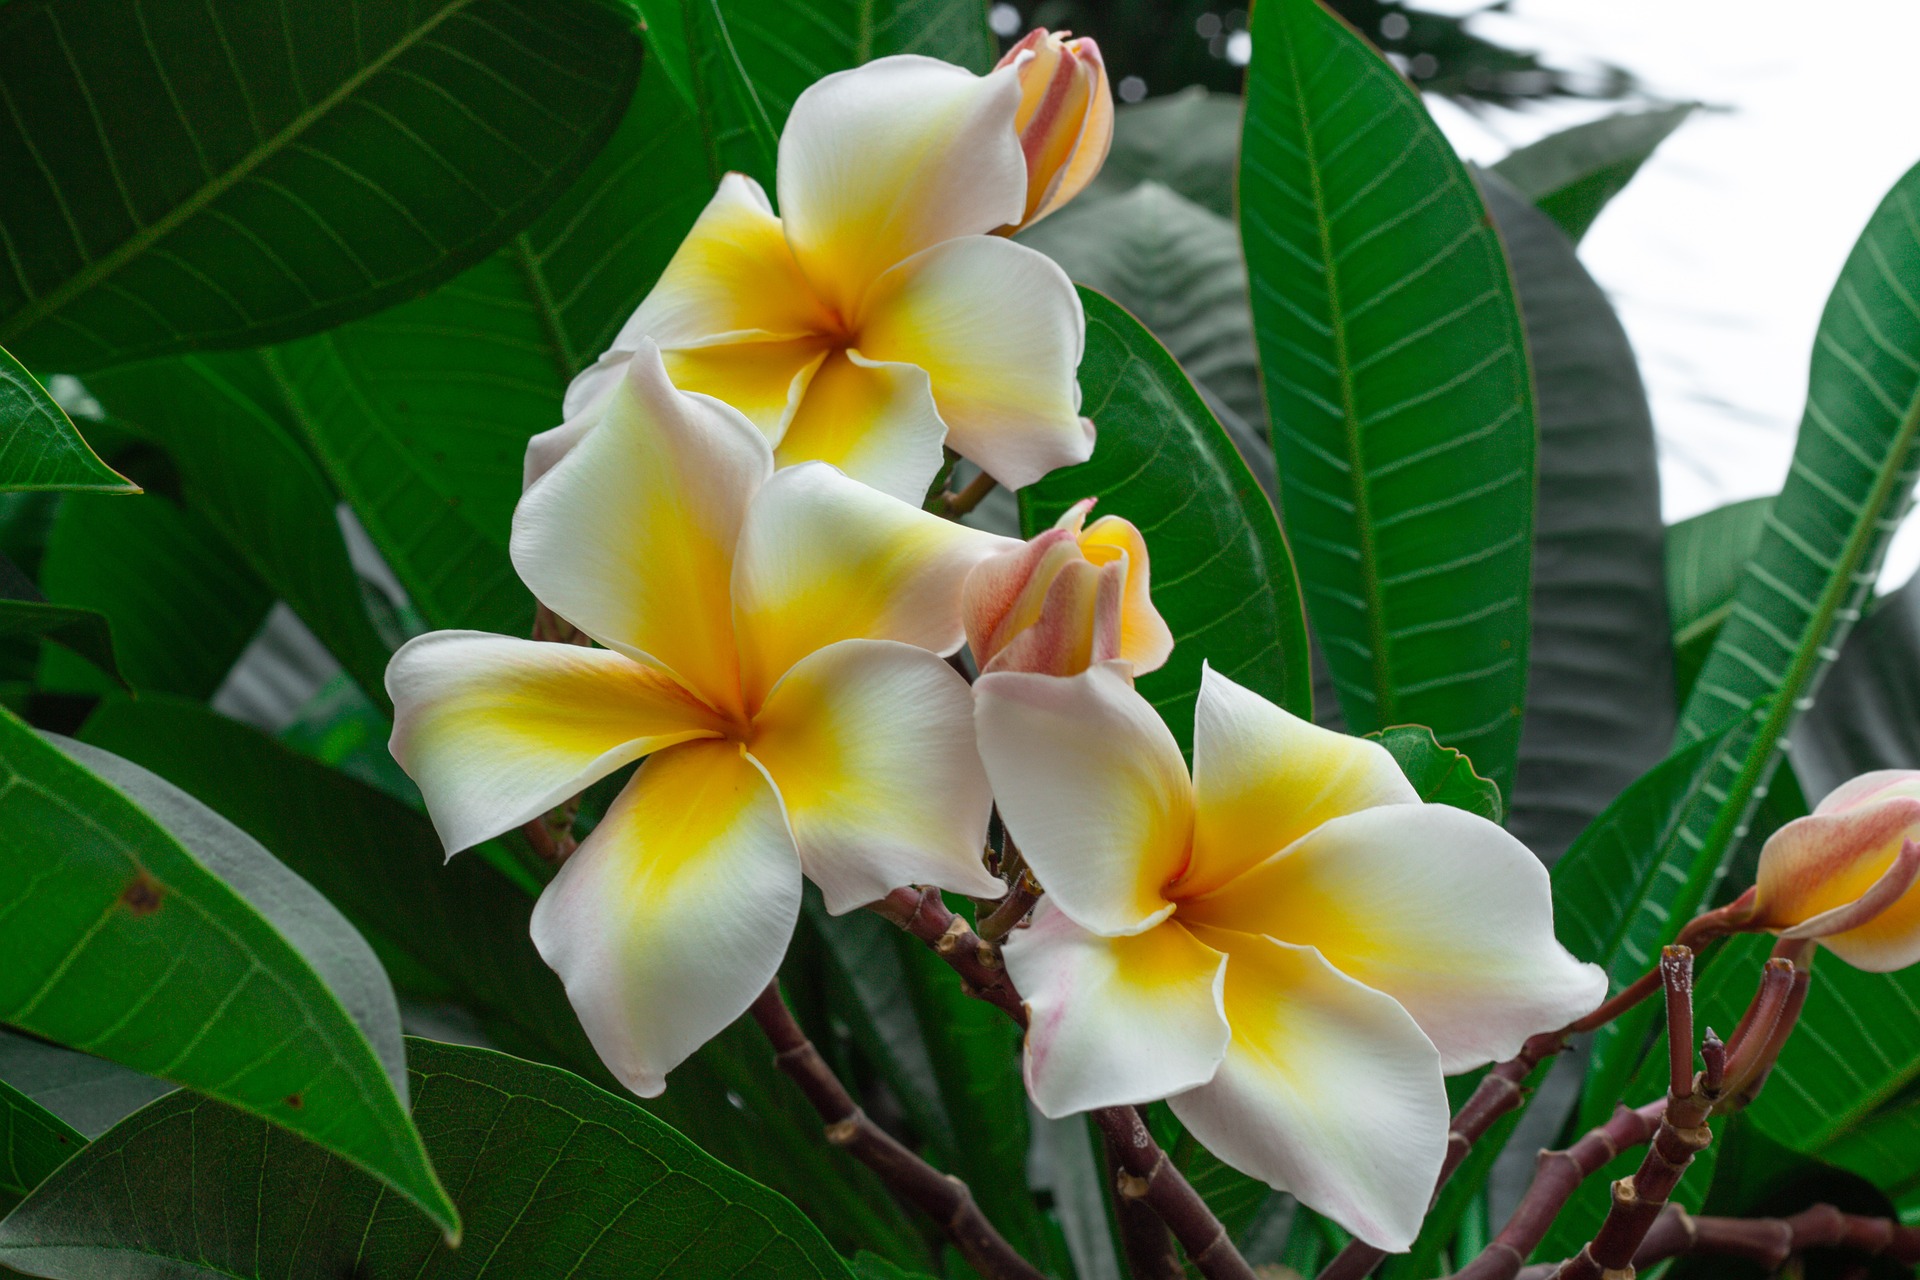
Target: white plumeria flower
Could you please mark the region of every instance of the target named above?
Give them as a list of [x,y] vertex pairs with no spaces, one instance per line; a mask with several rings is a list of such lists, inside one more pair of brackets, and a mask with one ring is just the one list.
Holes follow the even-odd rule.
[[529,481],[570,448],[643,339],[656,341],[676,386],[725,398],[765,432],[780,466],[820,459],[889,494],[918,503],[943,462],[943,442],[1012,488],[1091,455],[1091,426],[1079,417],[1076,372],[1084,344],[1084,314],[1068,276],[1046,256],[988,232],[1024,219],[1028,169],[1015,123],[1024,95],[1017,65],[981,77],[943,61],[902,54],[827,76],[799,95],[785,126],[778,149],[778,217],[755,180],[730,173],[652,290],[600,360],[576,379],[566,395],[563,425],[534,439],[526,456]]
[[1379,744],[1317,728],[1207,669],[1196,713],[1192,780],[1170,731],[1131,686],[1125,662],[1106,662],[1072,677],[997,672],[975,685],[980,747],[1004,821],[1047,893],[1031,925],[1007,940],[1006,963],[1032,1015],[1024,1059],[1028,1091],[1047,1116],[1166,1098],[1179,1119],[1221,1160],[1283,1189],[1381,1249],[1406,1250],[1416,1236],[1445,1153],[1449,1116],[1442,1076],[1514,1054],[1528,1035],[1561,1026],[1597,1007],[1607,990],[1603,972],[1575,960],[1554,940],[1548,875],[1527,849],[1495,824],[1451,807],[1422,804],[1391,757]]
[[531,925],[538,950],[559,973],[595,1047],[620,1080],[644,1097],[660,1093],[666,1072],[742,1013],[773,976],[797,920],[803,873],[821,887],[829,910],[843,912],[910,882],[992,897],[1005,889],[980,863],[991,799],[974,744],[969,689],[938,654],[960,647],[959,586],[974,563],[1017,543],[936,518],[815,463],[776,473],[766,437],[726,404],[675,390],[650,345],[643,345],[603,401],[597,425],[523,497],[514,517],[511,558],[535,596],[605,648],[536,642],[473,632],[436,632],[411,641],[392,660],[386,680],[397,710],[391,750],[417,783],[450,853],[525,823],[633,759],[649,757],[540,898]]

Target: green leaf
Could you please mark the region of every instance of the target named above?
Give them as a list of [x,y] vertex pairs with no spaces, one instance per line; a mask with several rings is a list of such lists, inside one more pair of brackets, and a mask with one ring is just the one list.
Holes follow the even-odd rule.
[[0,1147],[7,1155],[0,1163],[0,1217],[5,1214],[87,1142],[82,1135],[25,1094],[0,1079]]
[[105,616],[93,610],[20,599],[0,599],[0,636],[38,636],[61,646],[89,662],[124,687],[129,687],[116,662],[109,623]]
[[1240,148],[1244,101],[1236,94],[1211,93],[1198,85],[1117,108],[1111,151],[1093,183],[1077,199],[1083,201],[1122,195],[1141,182],[1154,180],[1225,219],[1234,216],[1234,179]]
[[1303,718],[1312,712],[1306,639],[1291,557],[1269,502],[1184,373],[1157,341],[1111,300],[1084,288],[1080,290],[1087,317],[1087,348],[1079,371],[1083,412],[1097,424],[1095,453],[1087,463],[1057,471],[1019,492],[1023,531],[1031,537],[1082,497],[1098,496],[1100,513],[1124,516],[1140,528],[1153,552],[1152,597],[1177,643],[1169,663],[1137,683],[1183,745],[1189,744],[1203,661]]
[[1674,653],[1676,702],[1683,706],[1732,607],[1734,592],[1759,546],[1773,498],[1761,497],[1728,504],[1679,522],[1668,528],[1666,544],[1666,577]]
[[695,1280],[846,1278],[851,1273],[795,1206],[719,1162],[641,1109],[561,1071],[492,1052],[414,1039],[407,1046],[414,1092],[413,1119],[453,1188],[469,1231],[457,1251],[421,1219],[384,1210],[380,1185],[314,1145],[281,1140],[265,1124],[211,1100],[181,1093],[159,1101],[105,1134],[0,1223],[0,1261],[55,1278],[176,1276],[184,1265],[242,1279],[360,1275],[446,1280],[452,1277],[566,1275],[575,1280],[617,1280],[670,1275]]
[[0,285],[0,340],[37,365],[76,369],[200,346],[247,346],[313,332],[415,295],[480,260],[537,215],[593,158],[626,107],[641,60],[638,41],[614,7],[554,0],[437,0],[415,7],[291,0],[266,14],[239,0],[188,10],[147,11],[128,0],[21,0],[8,6],[0,85],[14,108],[0,134],[11,196],[0,222],[17,268]]
[[1450,805],[1498,823],[1503,819],[1503,804],[1496,784],[1476,772],[1471,761],[1461,752],[1439,744],[1430,730],[1423,726],[1397,726],[1364,735],[1382,744],[1391,754],[1423,802]]
[[1852,777],[1875,770],[1920,768],[1920,588],[1911,582],[1884,597],[1852,633],[1820,687],[1815,703],[1793,731],[1791,757],[1811,796],[1823,796]]
[[1659,478],[1652,419],[1631,347],[1606,295],[1588,274],[1561,230],[1493,173],[1477,174],[1512,265],[1535,381],[1539,430],[1528,687],[1509,828],[1550,865],[1624,787],[1668,752],[1673,726]]
[[1526,688],[1536,426],[1524,336],[1501,245],[1471,179],[1412,88],[1354,32],[1314,0],[1274,0],[1256,13],[1239,189],[1255,324],[1281,482],[1282,507],[1309,609],[1350,729],[1360,733],[1399,723],[1423,723],[1511,792]]
[[[1807,406],[1788,479],[1768,514],[1762,542],[1735,592],[1732,608],[1681,714],[1680,741],[1718,740],[1696,788],[1657,854],[1661,870],[1606,965],[1616,982],[1625,981],[1709,899],[1762,798],[1785,739],[1858,614],[1898,521],[1910,504],[1920,461],[1913,444],[1920,429],[1920,305],[1911,282],[1920,278],[1919,165],[1902,177],[1870,220],[1841,274],[1816,334]],[[1605,1093],[1623,1079],[1651,1014],[1638,1011],[1598,1038],[1588,1098]]]
[[459,1221],[405,1115],[397,1011],[385,975],[360,938],[320,895],[247,837],[189,796],[138,767],[85,744],[49,745],[13,716],[0,712],[0,752],[8,777],[0,814],[0,1022],[205,1092],[323,1144],[401,1192],[452,1233]]
[[1621,113],[1563,130],[1511,153],[1492,168],[1557,223],[1577,244],[1605,206],[1627,183],[1657,148],[1699,105],[1690,103],[1659,109]]
[[138,493],[138,487],[106,465],[79,434],[70,419],[27,369],[0,347],[0,491],[87,490],[114,493]]
[[96,1137],[142,1106],[174,1090],[175,1086],[112,1062],[16,1032],[0,1029],[0,1078],[89,1139]]

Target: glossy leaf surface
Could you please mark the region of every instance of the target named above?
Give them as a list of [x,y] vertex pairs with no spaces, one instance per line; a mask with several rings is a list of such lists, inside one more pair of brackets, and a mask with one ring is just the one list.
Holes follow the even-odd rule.
[[1673,632],[1676,703],[1683,705],[1732,607],[1733,595],[1760,542],[1773,499],[1765,496],[1727,504],[1669,526],[1666,543],[1666,572],[1670,622]]
[[0,599],[0,636],[36,636],[59,645],[77,655],[120,683],[125,684],[114,655],[110,626],[105,616],[93,610],[22,599]]
[[6,351],[0,348],[0,490],[85,490],[120,493],[136,492],[138,488],[99,459],[64,412],[28,370]]
[[36,1186],[87,1143],[85,1137],[23,1093],[0,1079],[0,1149],[6,1156],[0,1163],[0,1217],[5,1215]]
[[1621,113],[1563,130],[1513,152],[1492,168],[1552,219],[1577,244],[1606,205],[1624,187],[1655,150],[1696,108],[1696,104],[1683,104],[1660,109]]
[[1394,758],[1424,803],[1449,805],[1473,813],[1497,823],[1503,820],[1503,808],[1498,787],[1475,771],[1472,762],[1459,751],[1439,745],[1431,731],[1422,726],[1397,726],[1365,736],[1381,743]]

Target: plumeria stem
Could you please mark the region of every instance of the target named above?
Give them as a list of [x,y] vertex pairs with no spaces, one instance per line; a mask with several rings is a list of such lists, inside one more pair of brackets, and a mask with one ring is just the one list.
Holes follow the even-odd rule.
[[957,493],[949,493],[946,497],[944,506],[940,513],[951,519],[958,519],[969,513],[997,487],[997,483],[992,476],[982,471]]
[[1174,1247],[1173,1239],[1166,1225],[1152,1209],[1140,1199],[1125,1193],[1132,1175],[1127,1173],[1111,1143],[1103,1140],[1103,1150],[1109,1174],[1109,1192],[1121,1244],[1126,1258],[1127,1274],[1135,1280],[1181,1280],[1185,1273]]
[[[1920,1227],[1905,1226],[1891,1219],[1843,1213],[1829,1204],[1818,1204],[1789,1217],[1748,1219],[1691,1215],[1678,1205],[1667,1205],[1632,1259],[1635,1269],[1644,1269],[1672,1258],[1687,1255],[1734,1257],[1757,1263],[1771,1273],[1779,1271],[1795,1255],[1812,1248],[1837,1248],[1871,1257],[1884,1256],[1909,1267],[1920,1263]],[[1558,1269],[1559,1263],[1528,1267],[1519,1273],[1519,1280],[1546,1280]]]
[[775,1049],[775,1062],[798,1086],[824,1122],[826,1141],[842,1148],[873,1170],[889,1187],[939,1222],[952,1242],[973,1267],[990,1280],[1043,1280],[1043,1274],[1021,1257],[980,1211],[967,1184],[932,1167],[868,1119],[801,1029],[783,1000],[776,978],[755,1001],[750,1011]]

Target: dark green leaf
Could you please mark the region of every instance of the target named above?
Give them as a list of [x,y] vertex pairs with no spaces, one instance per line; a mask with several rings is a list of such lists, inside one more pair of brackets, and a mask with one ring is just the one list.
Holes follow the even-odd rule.
[[1760,497],[1726,505],[1673,524],[1666,533],[1666,574],[1670,621],[1673,632],[1676,704],[1683,706],[1731,609],[1734,593],[1749,561],[1758,549],[1773,498]]
[[452,1187],[469,1229],[458,1250],[418,1217],[385,1211],[381,1186],[315,1146],[283,1138],[255,1119],[210,1100],[182,1093],[159,1101],[117,1126],[61,1169],[0,1226],[0,1261],[57,1278],[96,1280],[108,1266],[127,1280],[178,1276],[182,1264],[237,1278],[326,1280],[347,1275],[416,1277],[421,1280],[498,1276],[625,1280],[670,1276],[696,1280],[846,1278],[850,1272],[794,1205],[728,1168],[639,1108],[561,1071],[478,1049],[409,1040],[415,1122]]
[[109,1061],[72,1050],[17,1032],[0,1029],[0,1078],[91,1140],[136,1110],[176,1088],[171,1084]]
[[203,7],[146,9],[127,0],[21,0],[8,6],[0,85],[14,108],[0,132],[0,181],[11,195],[0,221],[16,266],[0,287],[0,339],[37,365],[74,369],[198,346],[246,346],[315,331],[416,294],[480,260],[537,215],[591,160],[626,108],[641,56],[629,23],[613,7],[559,0],[440,0],[414,7],[290,0],[267,13],[238,0]]
[[383,1180],[453,1232],[459,1222],[405,1114],[397,1010],[384,974],[358,935],[319,895],[247,836],[179,790],[136,766],[81,743],[55,749],[10,715],[0,712],[0,751],[8,776],[0,814],[0,1022],[216,1096],[323,1144]]
[[137,493],[138,487],[103,463],[36,379],[6,351],[0,348],[0,491],[27,490],[87,490],[116,493]]
[[1815,703],[1792,733],[1792,761],[1811,796],[1821,797],[1852,777],[1875,770],[1920,768],[1920,588],[1911,582],[1883,598],[1854,631],[1820,687]]
[[1399,723],[1423,723],[1511,792],[1526,686],[1536,427],[1524,337],[1501,245],[1470,177],[1412,88],[1353,31],[1313,0],[1275,0],[1257,9],[1240,175],[1240,215],[1284,514],[1311,617],[1350,728],[1359,733]]
[[[1900,517],[1910,504],[1920,459],[1913,445],[1920,428],[1920,306],[1911,283],[1920,277],[1919,165],[1902,177],[1876,211],[1843,268],[1816,335],[1807,405],[1788,479],[1768,514],[1762,542],[1737,588],[1731,610],[1681,714],[1680,741],[1717,740],[1696,788],[1657,854],[1660,869],[1616,949],[1603,961],[1616,982],[1629,979],[1710,897],[1762,798],[1785,739],[1857,616]],[[1625,1077],[1651,1012],[1616,1022],[1611,1040],[1598,1040],[1589,1098],[1605,1093]]]
[[105,616],[93,610],[19,599],[0,599],[0,636],[38,636],[61,646],[89,662],[124,687],[128,687],[115,659],[110,626]]
[[1562,227],[1571,240],[1578,242],[1608,202],[1618,193],[1662,142],[1691,114],[1697,104],[1685,104],[1656,110],[1625,112],[1560,131],[1514,152],[1492,168]]
[[1240,149],[1243,101],[1237,94],[1210,93],[1199,85],[1117,109],[1111,151],[1099,174],[1080,200],[1122,195],[1142,181],[1155,180],[1223,218],[1234,217],[1234,177]]
[[87,1145],[85,1137],[26,1095],[0,1079],[0,1149],[7,1153],[0,1165],[0,1216],[5,1214],[72,1155]]
[[1080,369],[1083,409],[1099,430],[1094,454],[1087,463],[1057,471],[1020,492],[1023,530],[1031,537],[1082,497],[1098,496],[1100,513],[1124,516],[1140,527],[1152,550],[1152,598],[1175,636],[1176,648],[1166,667],[1140,678],[1139,687],[1183,744],[1189,744],[1203,661],[1304,718],[1312,712],[1304,625],[1290,554],[1268,501],[1187,378],[1161,345],[1121,308],[1097,293],[1081,289],[1088,325],[1086,351]]
[[1651,416],[1631,347],[1610,304],[1559,229],[1495,174],[1481,173],[1482,189],[1506,247],[1517,290],[1534,374],[1539,428],[1529,681],[1509,828],[1550,865],[1624,787],[1667,753],[1673,726],[1659,477]]
[[1503,818],[1503,806],[1497,785],[1476,772],[1471,761],[1461,752],[1439,744],[1431,731],[1423,726],[1397,726],[1364,735],[1382,744],[1394,758],[1424,803],[1446,804],[1499,823]]

